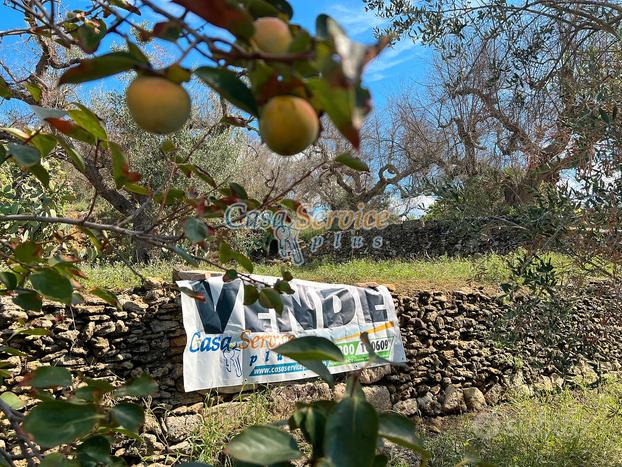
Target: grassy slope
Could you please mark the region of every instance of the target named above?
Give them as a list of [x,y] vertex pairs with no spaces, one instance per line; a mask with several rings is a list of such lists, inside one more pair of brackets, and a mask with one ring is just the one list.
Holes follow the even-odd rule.
[[[531,398],[523,396],[484,412],[446,418],[442,432],[438,434],[424,434],[424,443],[433,456],[429,465],[436,467],[454,467],[468,457],[501,467],[622,467],[622,383],[610,383],[596,390],[577,390]],[[218,467],[230,467],[232,462],[223,454],[223,449],[231,438],[249,425],[272,422],[269,399],[264,391],[239,396],[240,403],[226,410],[210,413],[203,428],[191,437],[195,457]],[[410,456],[402,450],[391,449],[389,466],[404,467],[412,465]]]
[[[369,260],[355,260],[339,264],[325,262],[308,264],[300,268],[287,268],[298,278],[324,282],[341,283],[373,282],[395,284],[399,289],[426,288],[453,289],[471,285],[495,286],[506,277],[507,269],[504,263],[505,258],[495,255],[491,255],[475,259],[460,259],[440,258],[433,260],[390,260],[377,262]],[[86,285],[92,287],[97,286],[120,290],[139,285],[141,280],[123,263],[83,268],[88,276]],[[161,262],[139,267],[138,271],[144,276],[170,280],[174,264]],[[256,274],[279,276],[283,265],[268,265],[256,264]]]
[[560,394],[532,398],[522,397],[509,404],[499,406],[479,415],[458,417],[453,424],[438,435],[428,437],[426,444],[433,454],[431,465],[440,467],[453,466],[469,453],[482,460],[498,466],[533,467],[549,466],[564,467],[607,467],[622,466],[622,383],[611,383],[597,390],[565,391]]

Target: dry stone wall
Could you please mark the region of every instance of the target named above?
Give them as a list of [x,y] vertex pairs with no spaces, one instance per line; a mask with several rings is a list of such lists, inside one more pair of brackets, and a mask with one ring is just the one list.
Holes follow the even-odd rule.
[[[618,374],[622,361],[622,325],[619,310],[611,309],[615,297],[605,295],[577,300],[565,324],[550,332],[559,333],[559,348],[554,349],[541,345],[537,335],[528,335],[507,347],[500,338],[510,307],[479,289],[450,292],[421,291],[407,295],[394,294],[408,361],[404,367],[369,369],[361,375],[367,395],[379,410],[392,409],[411,417],[432,417],[477,410],[500,401],[510,388],[521,391],[553,390],[565,384],[578,382],[593,383],[601,374]],[[22,394],[26,390],[19,385],[24,374],[42,365],[58,365],[89,377],[120,381],[144,373],[152,375],[160,384],[159,392],[150,400],[143,445],[120,445],[118,453],[134,463],[169,464],[190,448],[189,435],[201,428],[204,418],[218,410],[232,410],[231,395],[211,393],[206,409],[206,394],[183,392],[182,356],[186,340],[182,324],[179,294],[174,288],[150,281],[145,287],[120,296],[122,308],[118,310],[96,299],[69,308],[46,304],[41,312],[22,311],[5,299],[0,303],[0,346],[17,330],[26,327],[41,327],[50,330],[47,336],[16,335],[10,344],[27,353],[29,358],[10,357],[12,378],[5,379],[0,388]],[[307,382],[273,388],[271,398],[275,414],[286,414],[296,400],[311,400],[340,396],[344,389],[343,382],[332,389],[321,383]],[[0,444],[13,448],[5,430],[0,432]],[[561,353],[566,357],[563,369],[553,357]]]
[[[321,236],[323,241],[307,239],[304,252],[306,261],[329,258],[335,261],[345,261],[355,258],[368,258],[383,259],[404,258],[408,259],[436,257],[444,255],[453,256],[466,256],[476,254],[495,253],[504,254],[514,251],[526,242],[522,230],[514,228],[511,219],[505,220],[481,218],[477,219],[467,219],[459,223],[443,221],[429,221],[413,220],[389,225],[384,229],[336,231],[330,231]],[[381,237],[381,241],[373,240]],[[277,253],[274,249],[273,256]]]

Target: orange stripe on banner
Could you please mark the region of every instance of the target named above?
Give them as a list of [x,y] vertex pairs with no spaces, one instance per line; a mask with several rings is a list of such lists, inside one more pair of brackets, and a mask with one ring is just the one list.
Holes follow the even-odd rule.
[[[388,322],[384,324],[375,328],[373,328],[367,331],[366,330],[367,334],[373,334],[390,328],[394,327],[394,323],[392,322]],[[337,339],[335,342],[338,342],[351,339],[357,337],[358,337],[362,334],[360,332],[354,334]]]

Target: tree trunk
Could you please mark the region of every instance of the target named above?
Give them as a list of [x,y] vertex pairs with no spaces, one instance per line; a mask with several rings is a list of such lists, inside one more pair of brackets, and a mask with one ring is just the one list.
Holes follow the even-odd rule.
[[[139,239],[133,239],[134,255],[136,262],[141,263],[147,263],[150,259],[150,250],[154,247],[144,241]],[[151,214],[147,208],[137,214],[134,219],[133,226],[134,230],[140,231],[144,231],[150,228],[153,220]]]

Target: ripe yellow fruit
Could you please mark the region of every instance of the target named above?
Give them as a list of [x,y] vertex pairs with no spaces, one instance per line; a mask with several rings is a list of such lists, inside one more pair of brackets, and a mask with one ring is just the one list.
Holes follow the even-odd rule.
[[259,127],[261,136],[270,149],[281,155],[288,156],[300,153],[317,139],[319,132],[319,119],[315,110],[307,101],[301,98],[292,96],[277,96],[268,101],[261,112]]
[[287,23],[276,17],[263,17],[254,21],[255,32],[252,38],[252,40],[259,50],[268,53],[281,54],[286,53],[293,39],[289,27]]
[[173,132],[181,128],[190,117],[191,109],[191,100],[186,90],[180,85],[164,78],[149,76],[138,76],[126,90],[126,101],[131,115],[138,125],[147,131],[158,134],[165,134]]

